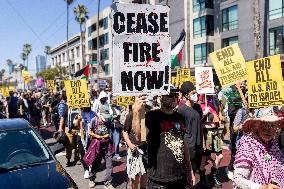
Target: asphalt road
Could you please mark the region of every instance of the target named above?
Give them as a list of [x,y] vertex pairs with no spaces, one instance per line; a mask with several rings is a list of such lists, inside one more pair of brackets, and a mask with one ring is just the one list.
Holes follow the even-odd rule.
[[[119,160],[113,160],[113,186],[118,189],[126,189],[127,184],[126,163],[126,151],[125,146],[122,145],[121,152],[122,159],[118,161]],[[88,182],[89,184],[89,180],[83,178],[84,172],[82,165],[76,165],[69,167],[64,166],[66,163],[65,152],[58,153],[56,156],[58,160],[75,181],[80,189],[89,189]],[[227,177],[225,171],[226,166],[229,164],[230,158],[230,152],[225,144],[223,152],[224,158],[221,164],[220,169],[218,176],[222,182],[222,189],[232,189],[232,183]],[[45,140],[49,145],[51,147],[55,144],[52,138],[52,134],[55,130],[51,127],[47,128],[42,128],[41,133]],[[101,171],[97,173],[95,183],[96,181],[96,189],[103,189],[103,179],[104,173],[103,169],[104,169],[102,161]],[[206,165],[206,175],[210,174],[210,170],[211,164]],[[197,184],[199,181],[199,176],[197,173]]]

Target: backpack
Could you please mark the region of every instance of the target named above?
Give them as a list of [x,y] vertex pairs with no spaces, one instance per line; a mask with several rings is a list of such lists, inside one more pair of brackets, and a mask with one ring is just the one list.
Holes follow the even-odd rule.
[[78,118],[79,113],[78,109],[73,109],[69,108],[68,110],[67,125],[69,129],[69,131],[73,129],[74,128],[79,128],[79,125],[77,125],[76,121]]

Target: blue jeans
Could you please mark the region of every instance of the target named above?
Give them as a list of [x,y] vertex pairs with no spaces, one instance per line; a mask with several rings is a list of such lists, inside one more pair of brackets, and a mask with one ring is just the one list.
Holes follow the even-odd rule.
[[112,130],[112,138],[114,145],[115,150],[114,154],[117,155],[119,155],[119,145],[121,138],[121,128],[115,128],[113,129]]

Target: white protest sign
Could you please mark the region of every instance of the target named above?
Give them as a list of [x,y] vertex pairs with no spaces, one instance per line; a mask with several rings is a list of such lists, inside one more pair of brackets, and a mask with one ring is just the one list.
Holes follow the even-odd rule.
[[[114,39],[114,47],[113,52],[114,54],[113,77],[117,79],[113,79],[113,91],[120,94],[129,95],[141,92],[148,93],[159,93],[165,90],[164,93],[168,92],[170,78],[169,67],[170,50],[169,43],[169,37],[164,37],[160,40],[158,36],[147,36],[146,38],[137,36],[116,36]],[[148,45],[144,48],[156,48],[151,51],[156,51],[160,53],[154,54],[148,53],[144,56],[137,55],[138,51],[134,52],[130,49],[137,48],[133,46],[138,46],[140,41],[144,41],[141,45]],[[159,47],[157,45],[158,43],[152,41],[159,41]]]
[[158,6],[143,4],[124,4],[115,3],[113,7],[112,17],[113,21],[113,84],[113,92],[118,95],[135,96],[139,93],[154,94],[168,94],[170,81],[170,48],[169,25],[169,8],[166,6],[156,5]]
[[169,6],[157,5],[142,4],[130,3],[131,4],[125,3],[115,3],[112,7],[113,11],[112,12],[112,20],[113,18],[112,27],[112,31],[114,35],[131,35],[135,34],[144,35],[169,35]]
[[196,67],[195,70],[196,88],[198,94],[212,94],[215,92],[214,89],[213,74],[212,67]]

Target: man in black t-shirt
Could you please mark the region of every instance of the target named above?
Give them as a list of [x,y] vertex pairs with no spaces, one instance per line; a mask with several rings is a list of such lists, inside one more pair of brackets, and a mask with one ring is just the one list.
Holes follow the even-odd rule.
[[[202,148],[200,147],[201,143],[201,132],[200,119],[200,115],[194,108],[194,104],[197,100],[197,95],[195,87],[192,83],[188,81],[183,83],[180,90],[182,94],[183,99],[186,102],[179,107],[179,112],[183,117],[185,121],[186,132],[185,135],[185,139],[188,143],[191,160],[194,172],[199,168],[198,162],[197,162],[200,158],[201,160],[201,154],[197,151]],[[197,105],[195,105],[195,108],[197,108]]]
[[[145,116],[145,124],[148,129],[147,141],[148,147],[148,168],[149,188],[163,188],[167,189],[176,188],[185,188],[194,184],[195,180],[191,165],[188,145],[184,140],[185,129],[184,120],[180,114],[173,111],[177,104],[177,93],[172,92],[168,95],[163,95],[161,99],[161,109],[148,112]],[[132,125],[136,136],[141,136],[141,126],[140,121],[141,117],[141,113],[146,103],[146,95],[139,95],[135,103],[133,109],[133,118]]]

